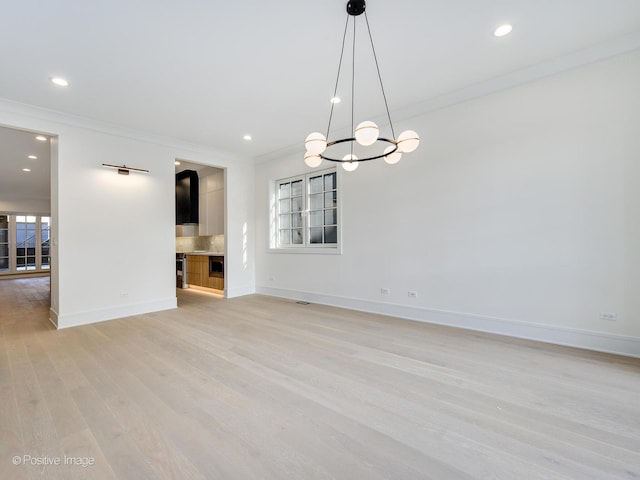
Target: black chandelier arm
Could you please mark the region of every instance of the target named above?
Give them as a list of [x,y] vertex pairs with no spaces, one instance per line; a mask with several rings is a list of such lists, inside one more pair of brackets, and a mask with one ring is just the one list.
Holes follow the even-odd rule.
[[379,66],[375,49],[369,24],[368,19],[366,12],[364,14],[371,45],[376,67],[380,85],[383,97],[387,115],[389,123],[393,138],[397,138],[396,137],[389,110],[387,99],[384,88],[382,80]]
[[[352,66],[351,89],[351,132],[354,132],[354,115],[355,93],[355,62],[356,40],[356,21],[354,17],[353,26],[353,32],[352,55]],[[350,154],[353,156],[353,144],[352,142]]]
[[347,19],[345,25],[342,42],[341,51],[338,68],[334,91],[327,130],[326,137],[327,139],[329,136],[330,130],[335,104],[333,101],[336,98],[340,75],[344,52],[347,31],[350,15],[347,15]]
[[[324,160],[340,163],[362,162],[367,161],[383,158],[394,153],[398,150],[398,145],[396,141],[390,139],[384,138],[378,138],[377,141],[388,143],[394,146],[394,149],[388,152],[384,153],[380,155],[362,158],[358,158],[357,160],[352,160],[336,159],[328,157],[322,154],[318,156]],[[333,141],[327,143],[327,149],[332,146],[342,143],[349,142],[353,145],[356,139],[352,137],[353,138],[346,138]]]

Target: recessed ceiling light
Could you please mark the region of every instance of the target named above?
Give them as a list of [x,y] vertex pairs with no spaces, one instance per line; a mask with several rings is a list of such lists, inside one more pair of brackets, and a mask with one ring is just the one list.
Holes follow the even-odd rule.
[[47,138],[44,136],[39,135],[39,136],[34,137],[37,138],[35,139],[42,142],[47,141]]
[[243,136],[243,139],[247,141],[253,140],[252,139],[251,135],[246,134],[246,135]]
[[32,159],[34,160],[38,158],[38,157],[34,155],[30,155],[26,158]]
[[177,167],[178,166],[181,164],[180,162],[176,160],[174,163]]
[[23,168],[22,171],[27,172],[31,172],[31,169],[27,168]]
[[69,85],[68,81],[65,79],[61,77],[51,77],[50,80],[53,83],[58,86],[65,87]]
[[331,103],[336,104],[341,102],[341,98],[336,96],[334,98],[333,96],[330,100]]
[[504,24],[495,29],[494,34],[494,36],[499,37],[505,36],[505,35],[509,34],[512,30],[512,26],[508,24]]

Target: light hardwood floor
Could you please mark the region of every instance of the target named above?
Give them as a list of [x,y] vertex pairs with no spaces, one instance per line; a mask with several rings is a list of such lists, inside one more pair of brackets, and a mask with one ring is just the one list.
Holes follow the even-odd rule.
[[[48,279],[0,280],[0,479],[43,478],[140,479],[411,479],[640,479],[640,360],[436,326],[317,305],[299,305],[294,302],[257,295],[227,300],[192,291],[179,291],[179,309],[57,331],[48,321]],[[27,454],[36,459],[86,458],[93,466],[22,464]]]

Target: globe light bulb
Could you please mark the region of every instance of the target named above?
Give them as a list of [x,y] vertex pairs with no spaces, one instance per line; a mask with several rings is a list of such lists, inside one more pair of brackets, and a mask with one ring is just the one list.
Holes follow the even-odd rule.
[[343,161],[342,165],[343,169],[350,172],[356,170],[358,167],[357,156],[350,154],[343,156]]
[[305,140],[305,145],[307,153],[318,155],[324,152],[327,146],[327,144],[325,136],[318,132],[314,132],[309,134]]
[[319,166],[322,162],[322,158],[318,155],[307,152],[304,157],[304,161],[306,165],[312,168],[315,168]]
[[398,163],[401,158],[402,154],[397,148],[394,153],[390,153],[395,149],[395,145],[389,145],[384,151],[385,154],[384,161],[389,164],[394,164]]
[[363,121],[356,127],[355,132],[355,138],[358,143],[363,146],[369,146],[376,142],[378,138],[379,134],[379,128],[374,122],[370,121]]
[[402,153],[408,153],[412,152],[416,150],[419,144],[419,135],[415,131],[411,130],[406,130],[399,135],[397,142],[398,147],[398,151]]

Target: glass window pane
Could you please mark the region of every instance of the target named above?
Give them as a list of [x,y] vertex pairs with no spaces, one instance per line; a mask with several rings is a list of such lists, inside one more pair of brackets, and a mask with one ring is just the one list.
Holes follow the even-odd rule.
[[34,216],[27,216],[26,219],[27,222],[31,223],[35,223],[36,219],[36,217]]
[[310,243],[315,244],[317,244],[322,243],[323,229],[324,228],[310,228]]
[[279,218],[279,227],[282,228],[291,228],[290,215],[286,214],[287,215],[280,215]]
[[[278,196],[277,224],[279,245],[286,246],[297,245],[301,246],[313,244],[320,245],[328,243],[337,244],[337,172],[312,174],[297,177],[295,180],[277,182]],[[46,264],[44,258],[50,256],[49,251],[45,252],[43,246],[42,257],[42,265]],[[43,245],[46,237],[44,225],[41,235]],[[25,238],[27,234],[25,226]]]
[[291,199],[292,207],[292,212],[299,212],[303,210],[303,197],[295,197]]
[[291,237],[290,230],[286,229],[287,230],[280,230],[279,235],[280,233],[280,244],[287,245],[291,243]]
[[0,230],[0,242],[4,243],[8,242],[8,231],[6,230]]
[[282,183],[284,184],[280,184],[279,191],[279,198],[281,199],[290,197],[290,193],[291,189],[290,187],[290,183]]
[[310,213],[310,226],[313,227],[322,226],[323,224],[323,211],[313,211],[311,212]]
[[291,196],[301,196],[303,193],[303,184],[302,180],[298,180],[291,183]]
[[315,195],[310,195],[310,208],[311,210],[315,210],[322,209],[323,207],[323,194],[313,194]]
[[311,193],[319,193],[323,191],[323,187],[322,176],[315,176],[317,177],[312,177],[309,181],[310,194]]
[[279,212],[282,213],[289,213],[290,211],[290,200],[288,199],[284,200],[280,200],[279,205]]
[[25,222],[25,216],[16,216],[16,222]]
[[334,209],[331,209],[325,210],[324,215],[324,224],[327,225],[336,225],[337,223],[337,211],[334,207]]
[[330,227],[325,227],[324,230],[325,238],[325,242],[326,244],[337,243],[337,228],[336,226],[332,226]]
[[324,175],[324,190],[335,190],[336,188],[336,174],[335,172],[333,173]]
[[334,190],[333,192],[329,192],[325,193],[325,203],[324,205],[326,208],[335,207],[337,203],[337,198],[336,193]]

